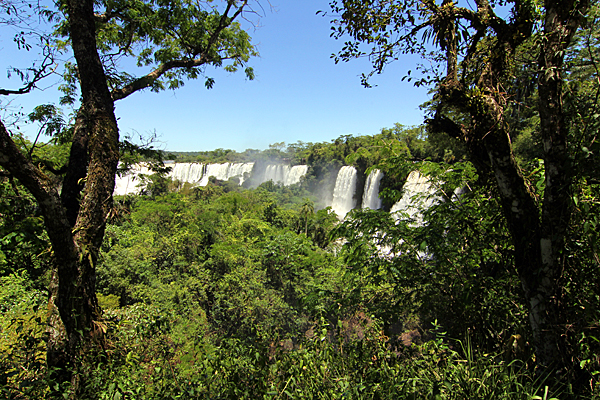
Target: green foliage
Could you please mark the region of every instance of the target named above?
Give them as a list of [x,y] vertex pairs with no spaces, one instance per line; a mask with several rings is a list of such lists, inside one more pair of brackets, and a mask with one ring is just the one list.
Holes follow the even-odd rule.
[[63,144],[69,142],[70,138],[65,128],[66,123],[65,122],[60,109],[52,104],[38,105],[34,109],[28,116],[29,122],[37,122],[40,124],[40,128],[38,132],[38,138],[41,133],[47,136],[53,137],[57,143]]
[[[391,322],[392,315],[402,315],[404,310],[417,312],[423,322],[438,319],[454,338],[461,338],[467,329],[480,346],[497,352],[509,336],[526,331],[519,282],[511,270],[512,261],[509,256],[512,246],[501,215],[499,204],[481,188],[466,192],[457,198],[454,194],[456,189],[473,184],[476,178],[470,165],[453,164],[450,171],[446,165],[426,164],[422,168],[426,171],[430,182],[436,189],[434,196],[441,200],[423,212],[424,224],[409,214],[399,215],[395,219],[387,213],[372,211],[354,212],[353,219],[346,221],[336,228],[336,234],[345,239],[344,252],[345,260],[351,268],[348,273],[356,276],[354,287],[360,297],[371,297],[370,311]],[[391,300],[388,293],[378,292],[376,288],[383,281],[395,292]],[[371,254],[381,254],[377,258]]]
[[43,220],[32,196],[12,178],[0,180],[0,276],[26,270],[33,279],[39,279],[44,273],[49,261],[47,251],[49,245],[47,237],[44,231]]
[[[118,199],[113,223],[108,226],[97,270],[99,301],[105,312],[100,328],[105,333],[102,346],[86,354],[78,371],[85,385],[81,392],[89,399],[141,398],[146,399],[181,398],[428,398],[451,399],[476,398],[526,399],[567,396],[569,388],[533,378],[529,347],[513,348],[509,340],[517,335],[530,340],[519,284],[511,272],[511,245],[496,201],[487,188],[478,186],[478,177],[469,163],[438,164],[429,162],[417,165],[428,177],[441,201],[421,214],[425,224],[420,225],[407,214],[397,221],[384,211],[356,210],[341,225],[328,209],[315,210],[315,204],[302,190],[268,183],[256,189],[228,191],[223,187],[210,185],[173,193]],[[7,372],[17,363],[30,362],[27,372],[9,379],[29,379],[26,387],[6,386],[7,397],[50,398],[44,378],[42,330],[29,303],[18,300],[31,293],[26,275],[8,277],[0,301],[13,309],[21,303],[23,334],[12,333],[4,343],[13,355],[2,367]],[[597,370],[596,312],[594,267],[590,264],[568,287],[573,296],[580,293],[581,317],[589,324],[573,338],[579,349],[580,366],[591,375]],[[573,221],[573,245],[585,260],[597,254],[595,185],[577,194],[582,220]],[[405,176],[410,167],[401,151],[396,158],[386,158],[391,176],[395,161],[399,177]],[[575,226],[589,224],[577,236]],[[457,198],[455,189],[470,187]],[[584,287],[575,284],[589,279]]]
[[294,310],[285,302],[281,293],[268,287],[267,282],[266,271],[255,268],[251,265],[246,265],[234,268],[220,279],[215,289],[214,303],[211,309],[211,315],[224,337],[243,337],[247,339],[254,338],[260,341],[266,341],[284,334],[288,330],[293,327],[294,319]]
[[[333,326],[322,320],[313,326],[304,338],[296,344],[289,340],[273,341],[270,345],[248,344],[239,339],[224,339],[216,346],[197,341],[196,351],[190,359],[190,352],[181,350],[168,336],[169,325],[151,336],[136,330],[139,325],[153,320],[155,316],[139,318],[140,312],[155,315],[151,308],[132,309],[112,315],[120,317],[119,322],[112,324],[108,338],[113,356],[105,362],[98,359],[90,371],[92,379],[87,380],[86,394],[91,398],[107,399],[122,398],[160,399],[167,398],[191,399],[200,397],[236,399],[271,398],[320,399],[349,398],[353,399],[372,398],[392,399],[399,398],[463,399],[468,398],[531,399],[549,399],[557,389],[543,380],[531,379],[519,362],[498,361],[493,355],[476,353],[469,344],[452,346],[441,332],[432,340],[397,352],[389,351],[387,339],[380,331],[381,325],[375,320],[363,317],[355,320],[352,326],[341,324]],[[350,329],[360,333],[350,339],[342,333]]]
[[[204,187],[181,186],[158,174],[149,177],[145,194],[116,199],[97,268],[98,299],[104,311],[104,352],[90,352],[80,371],[88,398],[194,398],[205,396],[228,398],[286,397],[303,398],[491,398],[549,398],[554,393],[568,393],[568,388],[532,378],[530,336],[521,286],[512,271],[512,245],[493,190],[483,185],[472,164],[457,161],[460,150],[441,153],[444,144],[420,128],[397,125],[374,136],[345,136],[326,144],[271,145],[270,153],[311,163],[305,182],[288,187],[268,181],[255,189],[243,189],[235,182],[212,182]],[[0,302],[13,316],[2,343],[9,355],[2,367],[8,375],[6,394],[41,398],[48,396],[43,359],[43,319],[36,304],[20,300],[30,292],[31,278],[43,279],[48,247],[34,203],[15,181],[2,182],[2,235],[0,263],[8,280]],[[574,195],[575,212],[567,245],[571,272],[565,276],[564,300],[576,304],[569,319],[579,322],[569,335],[580,369],[590,379],[590,399],[597,390],[598,353],[597,244],[598,187],[593,177],[582,178]],[[330,180],[342,164],[354,164],[363,176],[377,167],[385,172],[382,188],[388,206],[399,199],[406,176],[417,167],[428,178],[438,202],[416,215],[357,209],[342,223],[307,190]],[[531,190],[541,202],[544,191],[544,164],[535,158],[526,130],[515,140]],[[241,154],[218,150],[205,161],[245,160]],[[26,372],[10,375],[18,363],[28,364]],[[524,347],[510,347],[515,336],[523,337]],[[29,382],[19,390],[13,383],[20,378]],[[436,320],[436,329],[426,328]],[[432,160],[415,164],[414,159]]]
[[[137,398],[424,398],[447,399],[480,398],[531,399],[570,396],[570,374],[561,382],[535,378],[526,306],[519,281],[513,272],[513,248],[495,192],[464,158],[465,149],[445,134],[397,124],[372,136],[345,135],[328,143],[275,143],[263,152],[247,149],[243,154],[227,149],[177,155],[179,161],[221,162],[272,161],[309,164],[309,172],[303,183],[289,187],[268,181],[256,189],[242,190],[235,180],[196,187],[167,180],[160,162],[165,155],[138,148],[128,137],[121,145],[124,166],[157,156],[158,174],[149,176],[144,195],[118,198],[114,206],[97,268],[98,299],[104,313],[102,345],[81,360],[85,396],[102,399]],[[34,201],[10,177],[0,182],[0,267],[2,276],[0,341],[3,396],[15,398],[48,398],[52,382],[44,382],[42,293],[35,289],[47,269],[48,245]],[[579,66],[592,61],[595,32],[582,32],[580,46],[572,60],[569,107],[581,110],[574,118],[572,134],[580,143],[569,150],[581,172],[573,193],[574,211],[566,243],[568,271],[564,273],[561,300],[572,305],[567,333],[587,389],[577,395],[598,398],[599,307],[598,298],[598,188],[595,125],[597,86],[595,79],[579,80],[576,76],[594,77],[595,71]],[[316,188],[332,189],[336,173],[343,164],[356,166],[362,179],[375,168],[383,170],[382,193],[387,208],[400,198],[407,175],[417,167],[435,188],[435,205],[416,214],[402,213],[392,216],[383,211],[354,210],[343,223],[313,194]],[[506,117],[515,127],[513,149],[532,194],[541,203],[545,191],[544,164],[540,161],[539,116],[510,107]],[[50,159],[55,166],[64,164],[69,146],[33,144],[22,140],[22,147],[35,159]],[[63,133],[58,109],[45,105],[30,115],[52,134]],[[173,41],[146,51],[143,62],[158,63],[181,56]],[[106,51],[116,48],[121,25],[103,24]],[[183,75],[170,74],[153,89],[181,85]],[[134,79],[111,71],[115,88]],[[530,91],[521,98],[524,108],[536,101],[536,94]],[[514,79],[526,82],[529,72],[521,70]],[[205,23],[215,16],[204,9]],[[201,25],[187,25],[193,32]]]
[[45,304],[46,296],[40,291],[31,287],[30,278],[24,273],[0,277],[0,388],[1,395],[6,398],[32,398],[41,397],[48,389],[44,381],[45,363],[45,344],[44,340],[45,322]]
[[[221,193],[208,202],[203,201],[205,192],[211,190],[211,186],[198,189],[189,195],[173,194],[152,199],[139,198],[132,206],[128,219],[117,226],[109,226],[103,248],[102,262],[98,269],[98,288],[103,295],[119,296],[121,306],[141,302],[162,304],[175,310],[193,310],[202,307],[217,331],[226,336],[256,337],[261,340],[289,332],[294,327],[301,301],[299,297],[309,291],[303,286],[311,277],[314,266],[326,260],[310,239],[294,232],[298,226],[294,210],[273,207],[272,195],[263,190]],[[311,225],[311,230],[321,235],[320,240],[326,240],[328,225],[318,219],[320,232]]]
[[[205,78],[205,86],[210,89],[214,84],[214,79],[205,75],[207,66],[221,67],[230,72],[242,69],[249,80],[254,78],[254,70],[246,65],[250,57],[258,55],[250,41],[250,37],[235,20],[236,4],[229,15],[224,15],[225,8],[217,4],[202,4],[188,0],[171,1],[167,3],[161,2],[137,0],[102,1],[98,6],[103,11],[98,11],[97,30],[97,45],[104,62],[110,89],[119,92],[119,96],[128,95],[120,90],[129,86],[136,90],[148,88],[154,91],[179,88],[189,79]],[[133,70],[123,70],[121,59],[131,56],[136,62],[138,67],[150,67],[157,70],[164,68],[157,76],[136,77]],[[75,68],[68,64],[65,72],[66,84],[61,87],[65,93],[64,101],[71,102],[75,99]],[[66,35],[66,23],[62,22],[57,29],[58,34]],[[61,46],[66,46],[68,42],[62,42]]]

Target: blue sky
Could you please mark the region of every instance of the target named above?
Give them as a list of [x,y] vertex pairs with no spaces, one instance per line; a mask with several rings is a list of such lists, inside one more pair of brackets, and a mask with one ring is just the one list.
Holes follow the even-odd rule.
[[[423,123],[423,114],[418,108],[427,98],[427,91],[400,80],[407,69],[414,69],[415,60],[407,57],[389,66],[383,75],[375,76],[372,82],[378,86],[367,90],[360,85],[359,74],[370,71],[367,59],[337,64],[329,57],[344,44],[331,38],[329,19],[316,14],[316,10],[328,10],[328,0],[271,0],[274,10],[266,9],[258,27],[246,26],[260,54],[248,63],[255,69],[256,79],[249,82],[241,72],[233,74],[216,70],[208,70],[207,75],[216,78],[214,89],[206,90],[202,80],[188,82],[181,89],[159,93],[140,92],[116,103],[116,111],[122,135],[135,131],[141,134],[156,131],[164,149],[175,151],[201,151],[225,148],[242,151],[248,148],[265,149],[272,143],[316,142],[329,141],[343,135],[373,135],[397,122],[408,126]],[[22,104],[24,112],[29,112],[32,106],[45,102],[58,102],[55,87],[48,83],[46,90],[15,98],[12,105]],[[13,55],[1,62],[3,67],[14,64],[20,53],[12,51],[12,40],[5,36],[0,39],[0,53]],[[0,79],[1,87],[9,86],[5,79]]]

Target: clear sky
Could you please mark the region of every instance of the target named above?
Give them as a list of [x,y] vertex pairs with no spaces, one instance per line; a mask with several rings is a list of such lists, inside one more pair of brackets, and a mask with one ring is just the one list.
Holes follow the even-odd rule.
[[[328,0],[271,0],[274,10],[266,8],[259,27],[245,25],[261,56],[249,61],[256,74],[256,80],[247,81],[242,71],[234,74],[216,70],[208,70],[207,75],[216,78],[214,89],[206,90],[203,80],[190,81],[181,89],[159,93],[140,92],[116,103],[116,111],[122,135],[134,131],[143,134],[156,131],[164,149],[174,151],[201,151],[224,148],[242,151],[248,148],[265,149],[272,143],[316,142],[329,141],[343,135],[373,135],[397,122],[406,125],[416,125],[423,122],[423,115],[418,106],[427,100],[427,90],[400,80],[407,69],[414,69],[414,58],[402,59],[388,67],[383,75],[375,76],[372,82],[378,86],[367,90],[361,86],[359,77],[362,72],[369,72],[369,63],[366,59],[337,64],[329,56],[341,48],[343,43],[330,38],[330,19],[316,14],[316,10],[328,10]],[[12,105],[22,104],[25,113],[37,104],[58,101],[55,86],[48,89],[14,99]],[[13,46],[11,38],[4,36],[0,41],[0,53],[18,55],[10,50]],[[3,58],[2,67],[7,67],[14,60]],[[0,79],[0,86],[8,86],[5,79]],[[16,81],[9,86],[16,87]]]

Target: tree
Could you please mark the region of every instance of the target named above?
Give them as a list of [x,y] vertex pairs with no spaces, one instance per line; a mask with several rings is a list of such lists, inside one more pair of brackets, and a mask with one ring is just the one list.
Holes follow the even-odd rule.
[[314,212],[314,203],[309,199],[304,199],[303,203],[300,209],[300,214],[301,220],[304,220],[305,226],[305,235],[308,236],[308,227],[309,221],[313,218]]
[[[563,106],[565,77],[564,64],[566,51],[590,7],[590,0],[545,0],[539,9],[536,2],[526,0],[502,1],[477,0],[473,6],[462,7],[450,0],[437,1],[381,0],[370,2],[333,0],[329,6],[340,16],[334,19],[333,37],[340,38],[347,34],[351,37],[336,57],[336,63],[367,55],[372,60],[373,70],[361,79],[367,87],[372,74],[383,72],[386,65],[404,54],[417,54],[430,60],[433,67],[421,67],[422,76],[415,81],[417,85],[430,84],[434,86],[434,110],[427,121],[429,132],[444,132],[464,143],[471,159],[481,171],[492,173],[514,247],[514,264],[524,290],[538,365],[545,370],[565,366],[569,359],[565,338],[567,304],[561,303],[560,278],[566,255],[564,250],[565,236],[573,210],[572,187],[574,180],[571,155],[569,151],[569,116]],[[544,175],[544,191],[540,203],[516,164],[509,139],[514,136],[508,115],[521,88],[515,80],[516,70],[520,68],[518,55],[526,46],[537,55],[537,64],[528,76],[535,81],[539,97],[536,108],[540,121],[539,131],[543,145]],[[507,18],[501,18],[494,9],[498,5],[510,6]],[[363,51],[362,44],[367,44],[370,49]]]
[[[47,358],[48,366],[61,372],[57,378],[63,383],[77,376],[72,373],[79,355],[93,337],[102,337],[101,311],[95,294],[95,268],[106,225],[106,220],[112,207],[112,196],[119,157],[119,134],[114,111],[114,102],[144,88],[160,89],[164,87],[163,77],[171,89],[180,86],[183,78],[196,78],[202,71],[198,69],[207,65],[222,66],[224,61],[229,59],[233,62],[224,68],[232,70],[245,63],[254,52],[247,35],[234,20],[246,12],[251,12],[246,1],[228,0],[222,8],[209,2],[202,8],[201,3],[186,0],[161,2],[136,0],[98,3],[93,1],[67,0],[59,5],[66,18],[58,30],[67,37],[75,59],[66,86],[67,101],[73,101],[77,87],[82,97],[74,125],[70,154],[60,194],[43,165],[34,163],[20,151],[4,124],[0,120],[0,165],[29,190],[39,204],[52,248],[54,273],[50,289],[49,335]],[[117,57],[135,54],[144,65],[158,64],[154,70],[138,79],[115,70]],[[105,6],[104,12],[95,12],[94,5]],[[33,89],[36,84],[28,84],[23,92]],[[34,79],[41,79],[43,74],[34,74]],[[208,78],[207,87],[215,82]],[[252,78],[251,68],[246,73]]]

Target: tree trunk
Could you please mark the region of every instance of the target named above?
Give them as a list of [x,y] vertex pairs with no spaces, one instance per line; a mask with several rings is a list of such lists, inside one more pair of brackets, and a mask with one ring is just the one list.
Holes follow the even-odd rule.
[[[503,210],[514,247],[514,263],[523,287],[526,300],[529,306],[531,325],[537,360],[544,370],[559,364],[559,339],[551,328],[551,320],[540,315],[549,313],[558,314],[556,304],[550,302],[558,284],[552,272],[544,268],[542,248],[542,232],[538,206],[518,168],[512,152],[508,125],[504,119],[506,101],[494,82],[501,76],[502,67],[495,68],[492,64],[479,81],[479,91],[472,92],[461,84],[451,79],[441,86],[439,91],[443,103],[449,104],[472,117],[469,126],[460,126],[451,120],[438,114],[429,124],[434,129],[449,133],[466,143],[472,160],[476,165],[489,167],[495,179]],[[500,66],[504,63],[500,62],[496,66]]]
[[95,330],[95,322],[101,317],[95,292],[95,268],[106,225],[106,217],[112,205],[112,196],[119,154],[118,149],[119,138],[113,103],[96,46],[96,38],[93,8],[93,0],[70,0],[66,2],[71,42],[77,65],[82,97],[82,106],[77,117],[75,133],[62,200],[52,182],[40,169],[27,160],[17,147],[0,120],[0,163],[30,191],[39,203],[52,246],[54,267],[49,305],[49,338],[47,350],[47,363],[60,383],[72,379],[78,359]]
[[535,283],[528,297],[530,309],[530,321],[536,337],[536,356],[542,366],[563,367],[568,361],[565,332],[566,316],[561,303],[560,282],[562,264],[561,253],[571,214],[571,186],[573,178],[567,146],[568,128],[562,103],[563,81],[562,73],[565,51],[570,44],[590,5],[588,0],[546,0],[545,7],[544,33],[539,58],[539,76],[538,81],[540,128],[543,143],[545,174],[545,188],[541,216],[540,239],[540,265],[537,274],[529,277]]
[[88,123],[83,106],[78,109],[74,126],[74,130],[67,169],[65,176],[62,183],[61,199],[67,211],[67,217],[73,228],[76,223],[79,210],[79,199],[84,186],[85,178],[87,174],[89,160],[88,159],[88,144],[89,140]]
[[[95,292],[95,267],[106,224],[106,216],[112,205],[112,195],[118,160],[118,132],[113,104],[96,46],[95,26],[92,0],[69,0],[67,4],[68,17],[71,42],[77,64],[83,101],[77,117],[74,141],[71,153],[63,202],[71,239],[76,250],[76,262],[66,264],[57,260],[56,276],[58,281],[55,303],[59,311],[66,337],[66,343],[59,341],[48,341],[48,365],[62,368],[72,366],[88,338],[95,330],[94,322],[99,319],[100,313]],[[81,204],[77,199],[83,186]],[[54,246],[55,257],[61,250]]]
[[[512,154],[509,128],[504,120],[506,100],[501,85],[508,59],[522,40],[530,35],[524,29],[522,38],[514,42],[513,31],[498,29],[497,43],[489,49],[490,57],[477,82],[477,91],[471,91],[458,82],[453,69],[449,67],[446,82],[439,87],[440,109],[429,125],[435,130],[448,132],[466,143],[473,161],[478,165],[490,165],[500,194],[502,206],[515,249],[514,260],[528,306],[537,363],[544,373],[565,366],[568,358],[564,329],[566,318],[560,299],[561,254],[571,211],[571,171],[567,145],[568,128],[562,106],[562,70],[565,51],[589,7],[589,0],[546,0],[544,28],[538,64],[540,68],[538,82],[540,126],[544,146],[545,188],[541,212],[518,169]],[[470,123],[462,127],[440,113],[447,106],[457,109],[471,117]],[[448,63],[455,63],[454,59],[448,56]]]
[[[33,195],[40,206],[53,251],[53,262],[55,266],[55,272],[58,276],[63,275],[68,277],[59,283],[54,281],[57,286],[50,288],[57,295],[51,295],[51,302],[58,302],[60,297],[66,297],[59,292],[73,288],[64,288],[65,283],[69,282],[69,276],[77,277],[79,259],[78,250],[74,241],[71,228],[66,215],[66,211],[61,202],[56,188],[51,179],[44,174],[23,155],[10,137],[3,124],[0,123],[0,164],[21,182]],[[49,308],[49,320],[52,324],[48,346],[47,359],[50,366],[62,367],[65,372],[70,362],[69,348],[72,340],[78,341],[78,335],[73,336],[76,330],[65,330],[66,326],[83,326],[72,321],[85,315],[80,309],[81,301],[76,300],[66,309],[70,312],[58,314],[50,302]]]

